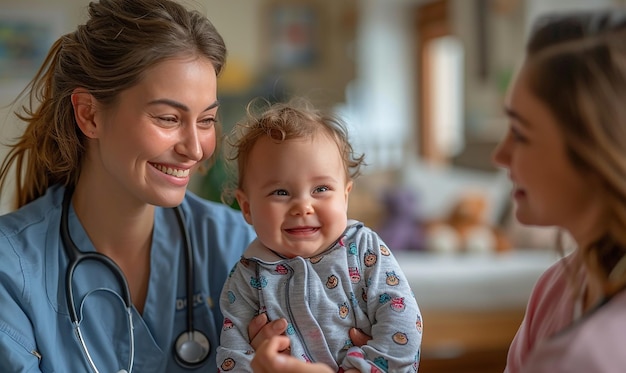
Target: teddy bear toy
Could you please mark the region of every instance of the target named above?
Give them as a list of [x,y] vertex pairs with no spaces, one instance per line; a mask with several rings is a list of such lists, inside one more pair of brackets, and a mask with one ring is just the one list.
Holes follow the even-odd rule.
[[435,252],[454,253],[464,252],[469,253],[486,253],[501,252],[509,250],[511,245],[501,230],[487,223],[485,217],[487,206],[487,201],[481,193],[468,193],[461,196],[446,218],[440,221],[429,222],[426,226],[426,245],[428,249]]

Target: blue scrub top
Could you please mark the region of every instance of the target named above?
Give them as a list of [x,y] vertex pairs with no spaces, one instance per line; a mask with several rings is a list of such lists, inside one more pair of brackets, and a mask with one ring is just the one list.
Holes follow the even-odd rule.
[[[186,372],[193,371],[216,372],[215,356],[222,324],[222,315],[219,309],[219,296],[228,273],[255,235],[251,227],[243,220],[241,213],[224,205],[207,201],[188,192],[182,204],[194,254],[194,326],[207,335],[211,344],[211,351],[206,363],[194,370],[184,369],[175,362],[173,351],[174,341],[186,328],[186,294],[184,240],[173,209],[156,208],[152,246],[149,288],[142,316],[133,308],[135,352],[133,372]],[[66,303],[65,277],[68,260],[60,239],[59,226],[64,187],[53,186],[42,197],[18,210],[0,217],[0,371],[23,372],[85,372],[90,371],[71,322]],[[118,295],[120,286],[111,272],[101,262],[85,261],[76,268],[72,284],[77,307],[82,306],[81,330],[97,368],[104,373],[126,369],[130,350],[127,320],[124,305]],[[81,251],[95,250],[74,212],[70,207],[69,218],[70,235]]]

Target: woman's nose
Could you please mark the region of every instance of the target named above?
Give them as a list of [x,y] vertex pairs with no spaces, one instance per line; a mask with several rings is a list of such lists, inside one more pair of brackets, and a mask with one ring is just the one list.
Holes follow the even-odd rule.
[[497,166],[504,167],[508,167],[510,163],[510,149],[508,136],[500,141],[497,145],[492,154],[492,162]]
[[189,159],[198,161],[202,159],[203,154],[202,147],[199,136],[197,127],[194,125],[185,125],[181,127],[179,143],[176,146],[176,150],[179,154],[183,155]]

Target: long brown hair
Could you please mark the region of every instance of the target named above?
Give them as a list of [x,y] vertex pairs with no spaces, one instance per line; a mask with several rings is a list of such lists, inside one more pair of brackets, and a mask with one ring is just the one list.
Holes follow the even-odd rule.
[[120,93],[138,83],[147,69],[164,60],[176,57],[195,56],[210,59],[218,75],[222,70],[226,57],[226,49],[223,39],[209,20],[198,11],[186,9],[178,3],[168,0],[102,0],[89,3],[89,20],[74,31],[59,38],[52,46],[43,64],[33,79],[15,102],[22,98],[27,101],[15,115],[28,124],[22,136],[14,143],[0,166],[0,190],[4,187],[12,169],[16,177],[16,198],[14,207],[18,208],[43,195],[48,187],[55,184],[75,185],[78,179],[85,150],[86,137],[79,131],[75,122],[71,96],[74,89],[80,87],[85,88],[103,105],[114,105]]
[[527,45],[527,61],[530,89],[535,96],[544,103],[557,120],[564,138],[569,159],[578,169],[601,180],[602,188],[599,192],[603,195],[611,209],[609,223],[604,229],[604,235],[588,246],[580,248],[582,262],[605,286],[605,292],[609,295],[626,286],[626,268],[621,268],[626,262],[615,268],[626,255],[626,104],[626,13],[622,8],[597,12],[548,15],[538,21]]

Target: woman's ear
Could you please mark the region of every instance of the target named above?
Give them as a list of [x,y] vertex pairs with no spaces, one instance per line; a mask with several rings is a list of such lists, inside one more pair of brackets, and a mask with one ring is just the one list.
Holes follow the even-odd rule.
[[95,121],[96,105],[96,101],[92,94],[90,94],[85,88],[75,88],[71,95],[71,100],[74,111],[75,120],[84,135],[90,138],[97,138],[97,125]]

